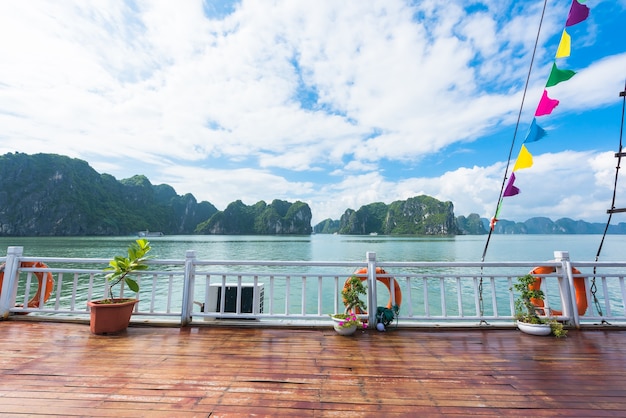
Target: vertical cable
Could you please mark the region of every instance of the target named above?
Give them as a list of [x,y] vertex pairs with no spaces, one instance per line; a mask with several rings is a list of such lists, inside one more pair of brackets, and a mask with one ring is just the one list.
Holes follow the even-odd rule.
[[[623,137],[624,115],[626,106],[626,81],[624,91],[625,92],[620,93],[620,96],[624,97],[622,109],[621,124],[619,138],[619,143],[618,152],[616,155],[618,159],[615,175],[614,182],[614,186],[611,205],[611,210],[608,211],[609,215],[604,231],[596,256],[595,261],[597,262],[599,258],[601,251],[609,226],[615,205],[618,177],[621,161],[623,147],[622,143]],[[595,266],[594,268],[594,275],[595,273]]]
[[[611,209],[607,211],[609,215],[604,230],[595,258],[596,263],[599,259],[601,252],[615,208],[618,178],[619,172],[621,165],[621,160],[623,148],[623,138],[624,118],[626,107],[626,80],[624,90],[624,91],[620,93],[620,97],[624,97],[623,101],[619,139],[619,144],[618,151],[616,155],[617,159],[617,164],[615,173],[612,199],[611,204]],[[593,277],[591,282],[590,291],[591,295],[593,296],[594,304],[598,313],[602,318],[603,314],[603,311],[600,303],[596,295],[597,290],[596,281],[597,265],[594,265],[593,272]],[[602,319],[602,323],[606,323],[606,320]]]
[[[496,217],[498,210],[502,202],[504,188],[506,184],[507,176],[513,152],[522,112],[523,110],[525,99],[534,62],[543,21],[547,4],[547,0],[544,0],[544,4],[534,46],[530,64],[527,76],[520,107],[509,152],[505,171],[496,208],[494,215],[494,219]],[[480,262],[484,262],[493,229],[490,227],[488,236]]]

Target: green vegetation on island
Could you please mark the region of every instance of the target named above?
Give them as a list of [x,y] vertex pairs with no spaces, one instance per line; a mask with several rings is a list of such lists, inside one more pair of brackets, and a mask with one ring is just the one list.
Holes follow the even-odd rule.
[[455,221],[452,202],[442,202],[429,196],[422,195],[402,201],[395,201],[389,205],[379,202],[366,205],[357,210],[349,209],[344,212],[340,219],[338,233],[362,235],[367,234],[398,235],[455,235],[460,233]]
[[269,205],[261,201],[249,207],[239,200],[229,204],[223,212],[218,212],[197,226],[195,233],[202,234],[243,234],[254,235],[311,234],[312,230],[311,225],[312,214],[309,206],[305,203],[298,201],[293,204],[282,200],[275,200]]
[[[207,201],[198,202],[192,194],[178,195],[168,184],[154,185],[142,174],[118,181],[110,174],[99,174],[84,161],[54,154],[38,154],[10,153],[0,156],[0,236],[110,236],[133,235],[140,231],[162,232],[167,235],[203,234],[307,235],[313,232],[318,234],[389,235],[475,235],[488,233],[489,221],[476,214],[455,217],[452,202],[442,202],[432,197],[423,195],[387,204],[380,202],[370,203],[356,210],[347,208],[339,220],[326,219],[311,228],[312,213],[308,204],[300,201],[293,203],[274,199],[270,204],[260,201],[250,207],[239,200],[229,204],[223,212]],[[497,234],[601,234],[606,225],[562,218],[554,222],[547,218],[540,217],[521,222],[499,220],[493,232]],[[626,223],[609,226],[610,234],[626,234]]]

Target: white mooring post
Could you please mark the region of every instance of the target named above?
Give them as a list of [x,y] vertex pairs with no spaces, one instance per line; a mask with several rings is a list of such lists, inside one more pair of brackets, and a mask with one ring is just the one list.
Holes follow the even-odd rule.
[[572,268],[568,251],[554,251],[554,260],[562,263],[561,272],[557,267],[557,272],[559,275],[559,286],[561,297],[563,304],[563,315],[571,318],[571,322],[576,328],[580,328],[580,320],[577,307],[575,303],[576,299],[575,288],[573,278]]
[[181,314],[181,326],[187,326],[192,321],[193,297],[195,278],[195,265],[196,255],[194,250],[187,250],[185,256],[184,282],[183,289],[183,296]]
[[368,322],[370,327],[375,326],[376,322],[377,296],[376,293],[377,284],[376,281],[376,252],[366,252],[366,260],[368,265],[367,269],[368,273],[368,299],[367,303],[368,307]]
[[17,270],[19,266],[19,259],[23,254],[23,247],[12,246],[7,248],[7,256],[4,268],[4,275],[0,297],[0,319],[6,319],[9,315],[9,309],[13,306],[17,291]]

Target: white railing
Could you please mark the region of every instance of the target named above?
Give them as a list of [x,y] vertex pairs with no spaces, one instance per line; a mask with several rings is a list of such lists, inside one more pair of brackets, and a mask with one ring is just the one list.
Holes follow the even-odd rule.
[[[367,253],[365,262],[324,262],[213,260],[197,260],[193,251],[188,251],[182,260],[150,260],[151,269],[137,276],[141,287],[133,316],[133,322],[174,322],[182,325],[231,323],[235,320],[252,326],[277,325],[319,326],[331,324],[328,314],[340,312],[344,309],[340,294],[346,279],[359,269],[368,269],[361,276],[368,284],[367,306],[400,306],[397,326],[513,326],[515,295],[511,289],[517,277],[524,275],[538,266],[554,267],[554,273],[536,276],[543,278],[542,288],[546,294],[546,310],[554,312],[553,316],[576,326],[590,326],[602,324],[626,325],[626,263],[586,262],[570,262],[567,252],[555,252],[555,261],[544,262],[377,262],[375,253]],[[0,318],[26,314],[30,317],[47,317],[56,320],[88,318],[87,300],[107,297],[108,289],[103,270],[108,264],[109,259],[23,257],[21,247],[9,247],[6,257],[0,258],[4,276],[0,297]],[[582,276],[585,285],[576,295],[575,279]],[[46,300],[48,272],[55,283]],[[585,312],[579,312],[582,289],[586,301]],[[376,311],[371,309],[364,316],[374,323]],[[134,296],[122,287],[118,297]],[[582,274],[572,275],[571,264],[575,265]],[[36,262],[45,263],[43,267],[31,266]],[[375,275],[377,267],[384,270]]]

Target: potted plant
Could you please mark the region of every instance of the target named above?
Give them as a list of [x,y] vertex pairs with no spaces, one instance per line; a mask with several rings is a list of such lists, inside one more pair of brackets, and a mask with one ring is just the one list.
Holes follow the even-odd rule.
[[358,317],[357,314],[365,312],[366,305],[359,297],[366,294],[366,289],[360,278],[356,276],[351,276],[345,283],[341,293],[343,302],[345,306],[344,313],[330,315],[334,323],[334,328],[340,335],[352,335],[358,327],[367,328],[367,324],[363,323]]
[[557,337],[565,337],[568,331],[563,329],[563,325],[554,319],[549,319],[538,314],[544,309],[536,306],[535,301],[544,300],[545,296],[544,292],[536,285],[536,278],[530,274],[519,277],[513,287],[520,294],[515,301],[515,317],[518,328],[523,332],[534,335],[548,335],[552,333]]
[[99,300],[89,301],[88,305],[90,310],[90,329],[93,334],[111,334],[125,330],[128,326],[133,309],[138,300],[137,298],[115,298],[112,289],[123,281],[131,291],[137,293],[139,289],[139,283],[130,275],[136,272],[148,269],[146,262],[148,259],[147,254],[151,249],[150,243],[144,239],[138,239],[129,245],[126,256],[115,256],[104,270],[110,272],[105,277],[108,283],[108,298]]

